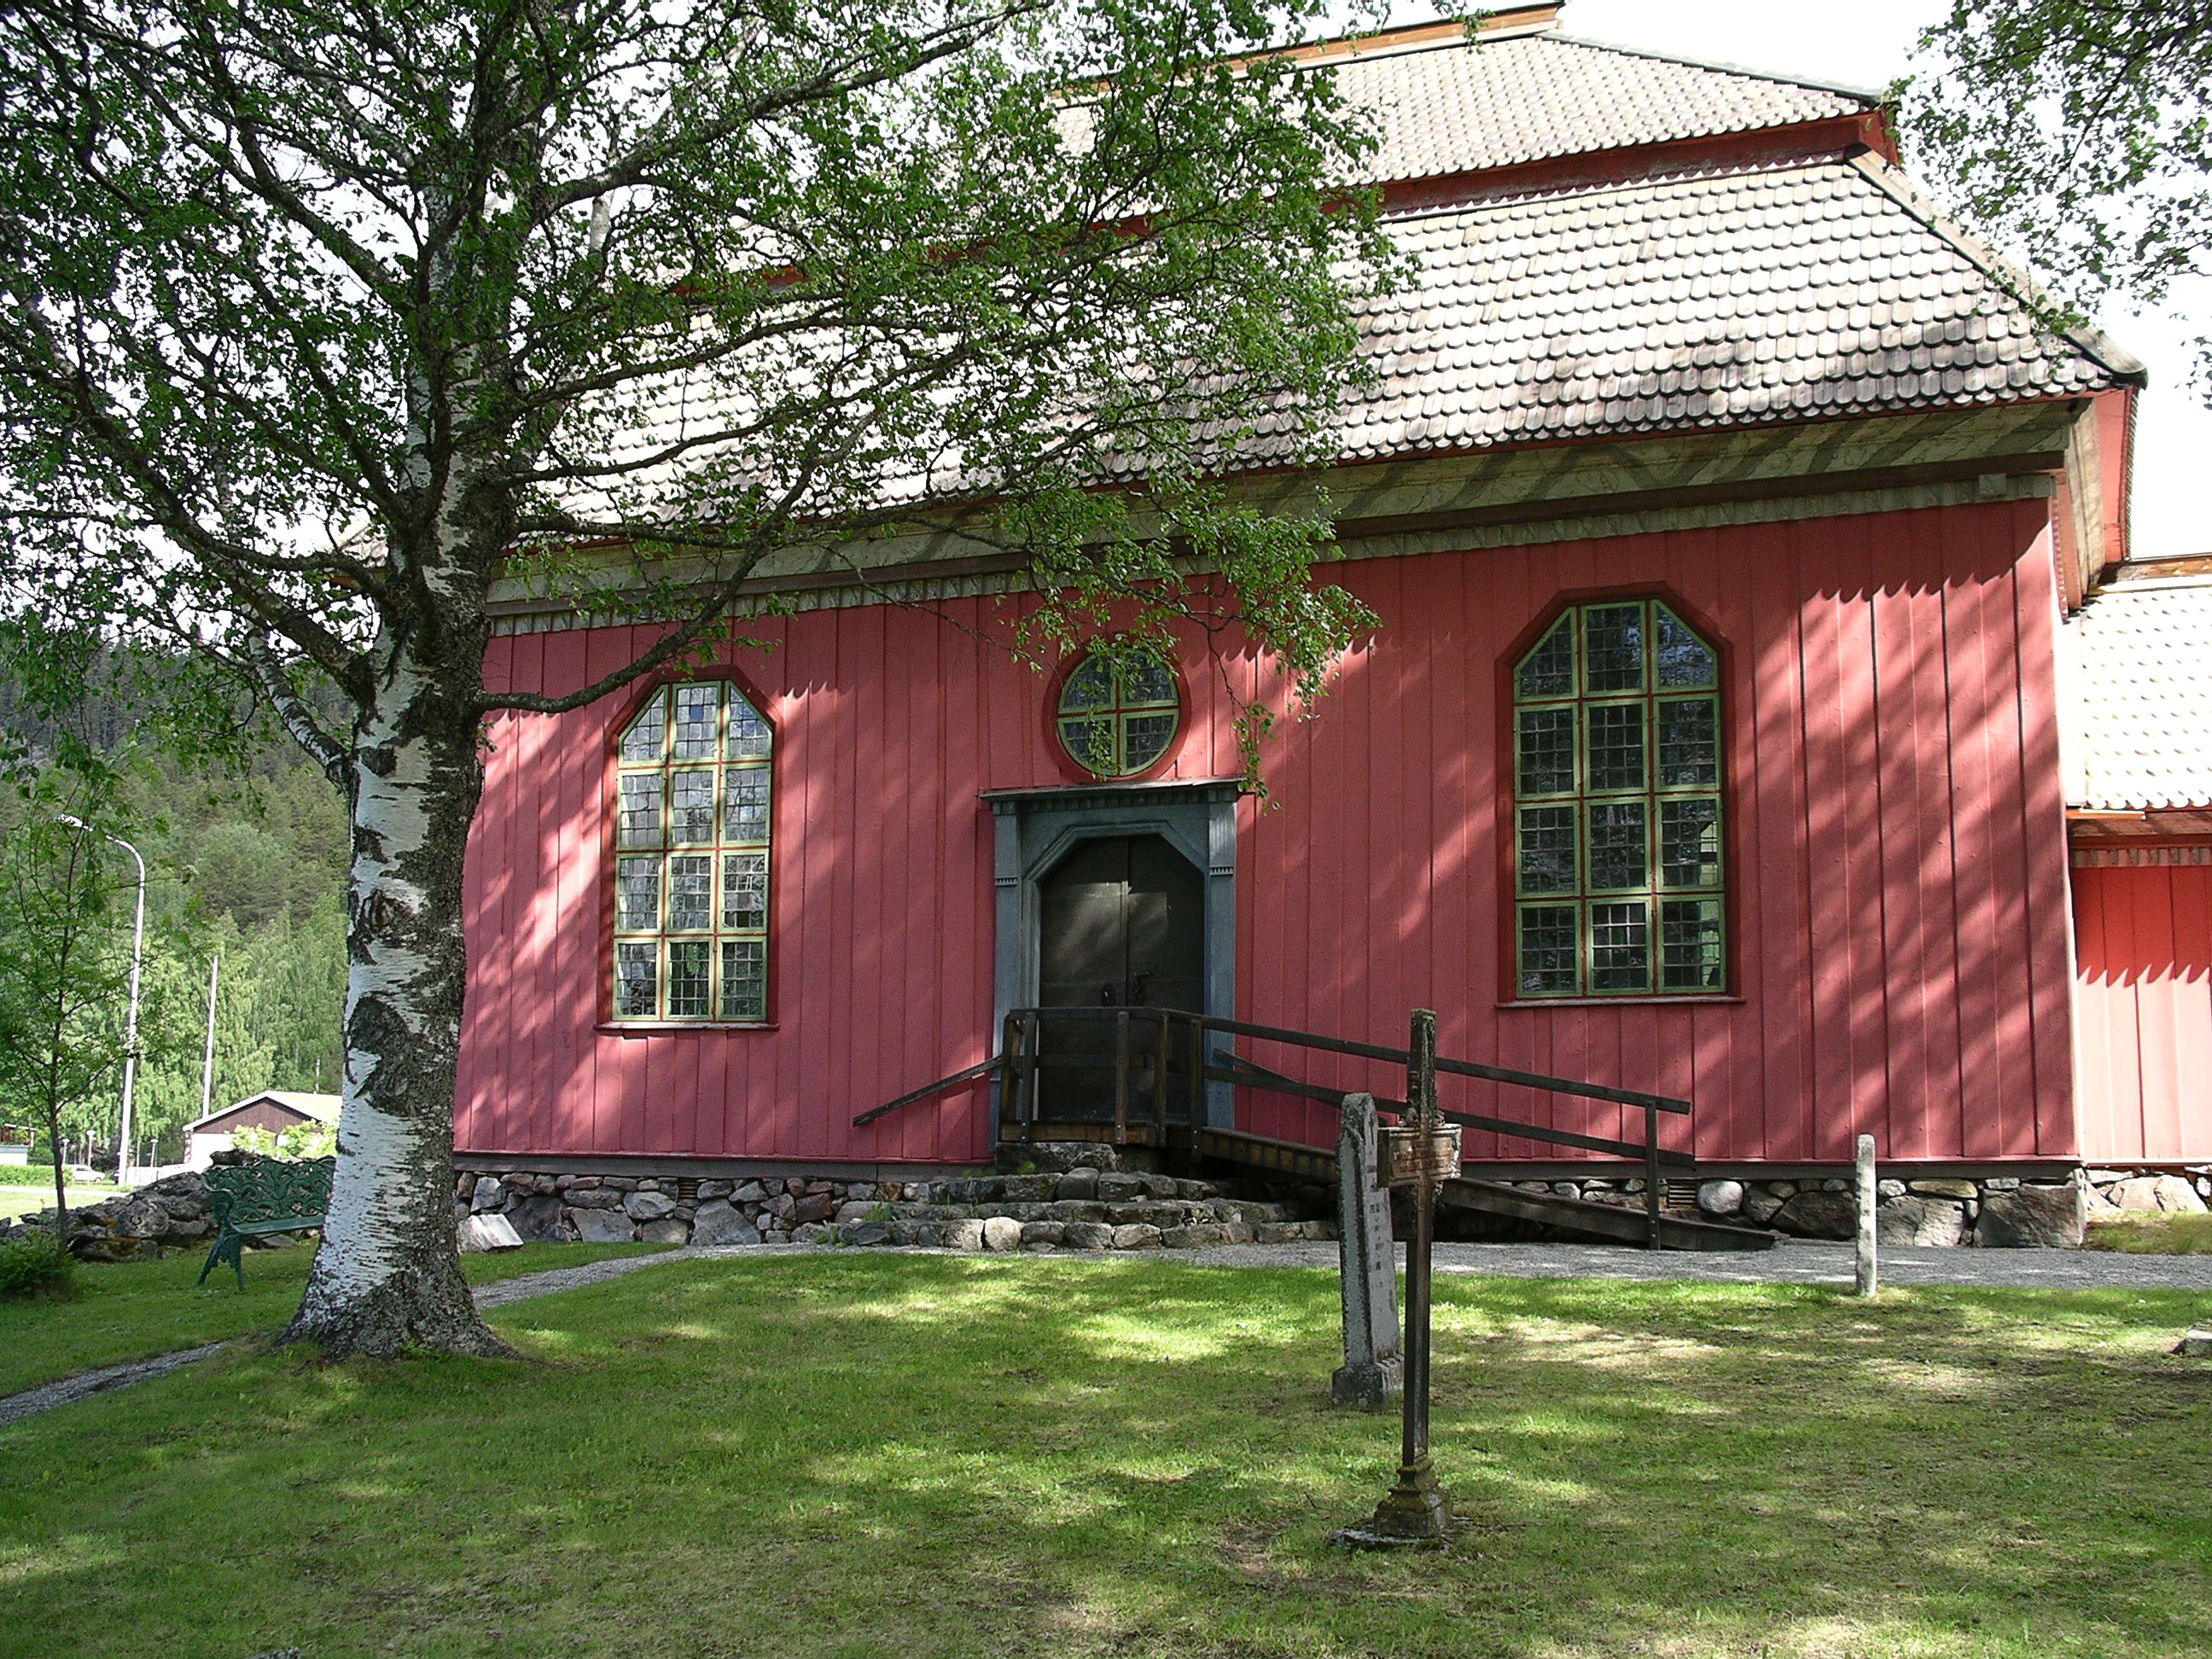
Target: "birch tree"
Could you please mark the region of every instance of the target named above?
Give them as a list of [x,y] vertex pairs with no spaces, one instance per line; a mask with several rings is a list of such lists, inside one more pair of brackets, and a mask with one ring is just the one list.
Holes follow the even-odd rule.
[[[335,1353],[496,1350],[454,1262],[450,1131],[465,957],[460,877],[489,716],[574,709],[715,644],[745,577],[769,554],[918,527],[1028,555],[1054,629],[1136,604],[1140,626],[1197,606],[1243,629],[1296,680],[1316,671],[1360,615],[1310,573],[1328,544],[1314,517],[1241,508],[1221,483],[1224,460],[1258,444],[1283,465],[1312,452],[1353,363],[1348,295],[1389,264],[1370,202],[1340,187],[1373,139],[1328,79],[1264,48],[1315,26],[1305,0],[16,0],[0,15],[1,486],[0,599],[53,635],[181,645],[258,696],[344,794],[351,820],[343,1106],[330,1222],[290,1334]],[[567,695],[528,695],[486,685],[487,594],[503,578],[590,595],[596,614],[653,617],[658,637],[634,659]],[[334,685],[344,719],[324,720],[303,690]]]

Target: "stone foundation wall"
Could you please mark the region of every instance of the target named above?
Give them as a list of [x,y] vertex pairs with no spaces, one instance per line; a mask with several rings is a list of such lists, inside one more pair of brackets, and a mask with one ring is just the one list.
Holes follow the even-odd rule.
[[757,1178],[744,1180],[556,1175],[526,1170],[461,1176],[456,1187],[456,1218],[484,1212],[503,1214],[525,1239],[650,1242],[701,1246],[816,1242],[986,1250],[1133,1249],[1334,1238],[1334,1221],[1311,1218],[1300,1204],[1238,1197],[1224,1183],[1184,1180],[1157,1172],[1076,1168],[905,1182]]

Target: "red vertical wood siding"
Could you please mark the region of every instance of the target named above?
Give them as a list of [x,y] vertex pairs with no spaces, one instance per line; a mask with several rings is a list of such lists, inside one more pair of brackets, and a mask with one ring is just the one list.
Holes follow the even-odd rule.
[[[1314,720],[1284,723],[1266,752],[1272,801],[1240,809],[1237,983],[1245,1018],[1392,1042],[1412,1006],[1437,1008],[1446,1053],[1690,1097],[1696,1152],[1708,1160],[1847,1161],[1856,1133],[1875,1133],[1886,1158],[1974,1160],[2073,1156],[2066,876],[2052,692],[2053,580],[2047,514],[2015,502],[1346,562],[1330,573],[1376,608],[1383,626],[1343,661]],[[496,720],[468,876],[467,923],[475,961],[460,1077],[460,1145],[482,1151],[657,1152],[805,1159],[972,1160],[988,1153],[980,1091],[915,1108],[855,1133],[853,1113],[988,1054],[994,946],[991,818],[977,792],[1063,781],[1047,746],[1042,678],[973,636],[1001,629],[1020,603],[977,599],[923,611],[872,606],[817,611],[750,627],[773,647],[741,658],[776,723],[773,1030],[621,1033],[599,1029],[605,767],[614,699],[569,715]],[[1664,590],[1711,623],[1725,647],[1735,1000],[1699,1006],[1501,1006],[1500,659],[1517,636],[1573,593]],[[1195,645],[1182,665],[1194,705],[1176,776],[1234,775],[1236,700],[1276,684],[1249,657],[1208,661]],[[616,629],[497,640],[487,666],[494,682],[558,690],[584,683],[643,637]],[[1640,1133],[1640,1118],[1510,1090],[1457,1085],[1456,1102],[1569,1127]],[[1261,1132],[1331,1140],[1329,1114],[1254,1096],[1241,1119]],[[1552,1158],[1542,1145],[1471,1136],[1474,1158]],[[1388,1085],[1382,1073],[1302,1059],[1307,1076]]]
[[2083,1158],[2092,1163],[2174,1162],[2212,1158],[2212,866],[2086,867],[2073,872],[2079,975],[2077,994],[2079,1091]]

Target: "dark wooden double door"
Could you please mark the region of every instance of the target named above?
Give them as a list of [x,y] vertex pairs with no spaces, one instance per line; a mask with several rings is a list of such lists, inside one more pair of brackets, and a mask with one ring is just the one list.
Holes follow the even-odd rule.
[[[1152,1007],[1197,1011],[1204,1009],[1204,881],[1199,871],[1159,836],[1105,836],[1082,842],[1045,877],[1040,886],[1040,1005],[1044,1008],[1102,1010]],[[1041,1115],[1062,1121],[1103,1121],[1114,1117],[1116,1021],[1108,1014],[1054,1018],[1048,1012],[1041,1019],[1040,1051],[1046,1062],[1039,1091]],[[1132,1115],[1150,1116],[1158,1023],[1139,1018],[1133,1021]],[[1183,1043],[1178,1041],[1167,1073],[1170,1089],[1181,1087]]]

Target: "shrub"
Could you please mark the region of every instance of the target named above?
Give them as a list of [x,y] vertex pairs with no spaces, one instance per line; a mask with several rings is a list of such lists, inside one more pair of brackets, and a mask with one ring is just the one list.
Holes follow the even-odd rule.
[[0,1243],[0,1298],[66,1296],[75,1290],[76,1263],[51,1235],[34,1231]]
[[336,1125],[313,1122],[294,1124],[277,1133],[247,1125],[231,1133],[233,1147],[263,1157],[289,1160],[306,1160],[334,1155],[336,1149]]

